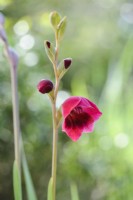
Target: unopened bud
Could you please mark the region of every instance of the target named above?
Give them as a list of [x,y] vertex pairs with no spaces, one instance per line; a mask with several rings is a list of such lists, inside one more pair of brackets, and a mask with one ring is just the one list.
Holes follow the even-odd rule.
[[51,43],[48,41],[46,41],[46,44],[49,49],[50,49]]
[[50,80],[46,80],[44,79],[40,81],[37,86],[39,92],[44,94],[47,93],[51,92],[53,89],[53,84]]
[[48,57],[52,63],[55,61],[55,51],[53,46],[49,41],[45,41],[44,44],[46,53]]
[[57,73],[59,78],[61,79],[68,70],[72,62],[72,59],[71,58],[67,58],[63,60],[62,60],[58,66],[57,69]]
[[64,59],[64,65],[65,69],[69,68],[72,62],[72,59],[71,58],[68,58]]

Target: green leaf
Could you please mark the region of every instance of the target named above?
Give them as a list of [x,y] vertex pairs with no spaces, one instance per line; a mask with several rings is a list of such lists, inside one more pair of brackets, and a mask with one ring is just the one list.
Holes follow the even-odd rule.
[[20,175],[17,163],[15,162],[17,161],[14,161],[13,168],[13,182],[14,192],[14,196],[15,200],[22,200],[22,195],[21,180]]
[[49,181],[48,188],[47,196],[47,200],[53,200],[53,178],[51,177]]
[[58,25],[60,22],[61,18],[59,14],[60,13],[58,13],[55,11],[51,13],[50,16],[50,21],[54,29],[57,30],[58,26]]
[[63,18],[58,25],[58,29],[57,32],[59,41],[60,40],[63,38],[64,34],[66,29],[67,19],[68,18],[64,17]]
[[22,164],[24,175],[25,182],[26,184],[26,188],[28,199],[29,200],[37,200],[37,198],[36,194],[32,180],[28,166],[24,150],[23,148],[22,160]]
[[71,188],[71,200],[79,200],[78,190],[76,184],[75,183],[71,183],[70,190]]
[[45,41],[44,44],[46,53],[51,62],[54,63],[55,59],[55,51],[53,46],[49,41]]

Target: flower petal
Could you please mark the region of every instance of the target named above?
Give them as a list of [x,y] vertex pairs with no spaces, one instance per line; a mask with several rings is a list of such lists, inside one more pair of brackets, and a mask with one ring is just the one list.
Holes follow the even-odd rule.
[[82,109],[89,114],[93,119],[95,121],[99,119],[102,114],[100,111],[92,107],[88,107],[87,109],[86,107]]
[[102,112],[100,112],[100,111],[96,105],[92,102],[89,100],[85,98],[82,98],[80,104],[78,105],[81,105],[83,110],[89,114],[94,120],[98,120],[99,118],[102,114]]
[[83,132],[85,133],[92,132],[94,129],[94,121],[93,123],[89,123],[85,128],[84,126]]
[[64,123],[62,129],[65,133],[66,131],[66,133],[68,136],[69,137],[74,141],[77,141],[80,137],[83,131],[84,130],[77,127],[73,128],[66,128]]
[[76,97],[75,96],[68,98],[62,105],[62,113],[64,118],[66,118],[74,108],[78,105],[81,100],[81,97]]

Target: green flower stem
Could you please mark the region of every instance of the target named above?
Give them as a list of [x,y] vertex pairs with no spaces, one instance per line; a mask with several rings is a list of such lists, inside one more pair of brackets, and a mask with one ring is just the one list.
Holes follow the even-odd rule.
[[20,146],[21,140],[20,135],[20,131],[19,112],[18,101],[17,86],[17,69],[12,67],[11,68],[11,78],[12,92],[12,96],[13,112],[13,118],[14,132],[14,136],[15,152],[15,159],[18,166],[19,172],[20,170]]
[[15,154],[15,158],[18,168],[20,175],[21,178],[21,167],[19,166],[21,166],[20,162],[21,164],[20,151],[21,137],[20,133],[20,129],[19,112],[18,98],[17,79],[17,67],[14,67],[10,59],[9,53],[8,46],[6,43],[5,46],[6,55],[8,59],[10,65],[11,77],[11,81],[12,97],[13,113],[13,122],[14,134],[14,138]]
[[53,200],[57,199],[56,198],[56,176],[57,160],[57,142],[58,132],[56,120],[56,107],[54,102],[52,106],[53,120],[53,145],[52,160],[52,170],[53,186]]
[[56,46],[55,50],[56,48],[55,57],[55,63],[53,64],[55,76],[55,82],[56,80],[55,85],[54,96],[54,100],[52,102],[52,107],[53,123],[53,141],[52,158],[52,170],[53,186],[53,200],[56,200],[56,176],[57,160],[57,149],[58,133],[58,127],[57,116],[56,101],[59,87],[59,83],[60,81],[57,75],[57,71],[58,57],[58,48],[59,50],[58,43],[57,34],[55,34],[56,42]]
[[52,160],[52,169],[53,185],[53,200],[57,199],[56,198],[56,176],[57,160],[57,146],[58,134],[58,130],[57,115],[56,103],[56,99],[58,91],[59,85],[59,81],[58,78],[55,86],[55,91],[54,100],[52,104],[52,108],[53,122],[53,145]]

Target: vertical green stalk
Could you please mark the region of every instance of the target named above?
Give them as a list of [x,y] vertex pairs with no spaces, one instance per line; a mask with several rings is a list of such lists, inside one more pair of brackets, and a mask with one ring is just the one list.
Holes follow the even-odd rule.
[[22,200],[22,194],[21,177],[21,164],[20,150],[21,140],[20,129],[19,112],[18,98],[17,77],[18,55],[17,57],[17,55],[13,49],[9,47],[7,43],[5,43],[5,45],[6,55],[9,61],[11,74],[11,87],[12,95],[13,119],[14,137],[15,159],[13,167],[13,178],[14,196],[15,200]]
[[20,156],[20,139],[21,141],[20,134],[20,130],[19,113],[18,99],[17,86],[17,68],[12,66],[10,67],[11,71],[11,82],[12,92],[12,96],[13,112],[13,122],[14,132],[14,136],[15,152],[15,159],[18,166],[20,172],[20,159],[21,161]]
[[53,200],[57,199],[56,198],[56,176],[57,160],[57,141],[58,133],[56,119],[56,109],[55,104],[54,102],[52,106],[53,120],[53,147],[52,152],[53,150],[52,155],[52,170],[53,186]]
[[55,35],[56,41],[56,45],[55,50],[56,48],[55,57],[55,61],[53,67],[54,67],[55,79],[55,86],[54,95],[54,99],[52,103],[52,108],[53,124],[53,141],[52,158],[52,170],[53,186],[53,200],[56,200],[56,176],[57,160],[57,148],[58,132],[57,116],[56,101],[58,92],[59,84],[59,79],[57,75],[57,71],[58,57],[58,43],[57,32]]
[[4,29],[4,16],[0,14],[0,39],[2,39],[4,46],[5,50],[5,54],[8,60],[10,65],[11,79],[11,87],[12,99],[13,115],[13,119],[14,137],[14,145],[15,151],[14,149],[15,159],[13,167],[13,178],[14,196],[15,200],[22,200],[22,195],[21,182],[21,178],[20,155],[20,147],[21,141],[20,130],[19,113],[18,98],[17,79],[17,72],[18,60],[18,56],[15,52],[11,47],[9,47],[7,38],[6,33],[6,32]]
[[11,81],[12,98],[13,112],[13,120],[14,136],[14,140],[15,156],[16,164],[17,164],[20,176],[21,177],[21,166],[20,149],[21,143],[20,126],[19,113],[18,96],[18,90],[17,85],[18,87],[17,80],[17,62],[14,61],[16,61],[14,56],[18,56],[16,55],[12,55],[14,57],[11,57],[12,52],[13,54],[14,52],[10,50],[7,44],[5,44],[6,55],[8,59],[10,65]]

